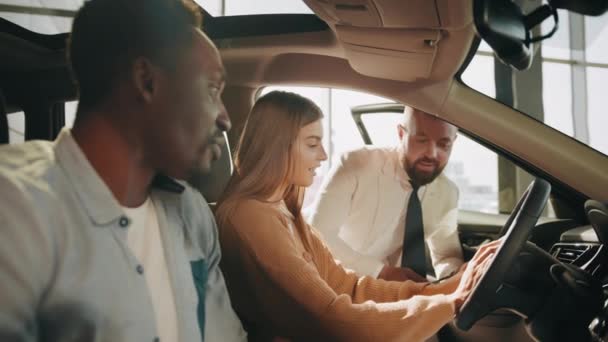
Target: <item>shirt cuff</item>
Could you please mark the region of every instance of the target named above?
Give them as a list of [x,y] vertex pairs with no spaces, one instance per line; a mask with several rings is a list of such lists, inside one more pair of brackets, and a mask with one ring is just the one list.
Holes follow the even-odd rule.
[[372,258],[362,258],[355,262],[356,267],[354,268],[358,276],[368,276],[372,277],[377,278],[379,274],[385,265],[383,262],[376,260]]
[[449,258],[442,261],[434,267],[436,278],[439,279],[446,277],[458,271],[461,266],[462,266],[463,262],[460,258]]
[[370,269],[372,270],[369,275],[375,278],[378,278],[378,276],[384,267],[385,265],[384,263],[377,261],[379,262],[371,263],[372,265],[373,263],[373,268]]

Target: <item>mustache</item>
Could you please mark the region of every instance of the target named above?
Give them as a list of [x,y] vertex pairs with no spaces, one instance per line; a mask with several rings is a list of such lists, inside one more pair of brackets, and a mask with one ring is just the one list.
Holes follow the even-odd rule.
[[433,159],[424,157],[419,159],[413,164],[423,163],[421,162],[427,163],[431,163],[435,165],[436,166],[438,166],[438,161],[435,159]]

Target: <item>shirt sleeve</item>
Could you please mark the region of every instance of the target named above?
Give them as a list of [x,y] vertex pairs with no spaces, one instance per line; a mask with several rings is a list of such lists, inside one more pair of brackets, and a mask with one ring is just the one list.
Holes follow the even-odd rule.
[[37,337],[38,323],[37,310],[44,292],[51,280],[55,259],[52,240],[48,230],[44,229],[39,218],[33,211],[34,205],[31,199],[20,183],[15,182],[5,175],[0,173],[0,191],[3,195],[0,204],[0,309],[0,341],[34,341]]
[[346,267],[356,269],[359,274],[377,277],[385,264],[375,258],[359,253],[342,240],[339,235],[340,229],[347,220],[351,209],[352,199],[358,185],[356,174],[358,166],[352,159],[351,154],[345,154],[332,168],[323,183],[315,201],[308,221],[318,230],[333,253]]
[[202,228],[203,232],[203,238],[202,245],[207,247],[205,249],[208,271],[208,276],[205,291],[205,341],[224,341],[228,342],[239,341],[247,341],[247,335],[239,319],[233,309],[228,294],[224,278],[219,265],[221,257],[221,254],[216,224],[208,205],[200,195],[199,197],[202,210],[204,223]]
[[[281,335],[296,339],[319,338],[319,333],[326,339],[345,341],[357,340],[368,341],[398,340],[405,341],[421,341],[433,335],[442,326],[451,320],[454,314],[453,302],[446,296],[438,293],[446,290],[424,284],[389,282],[366,277],[359,278],[351,271],[346,270],[336,262],[321,240],[314,236],[310,239],[312,255],[301,254],[294,244],[287,227],[278,215],[264,214],[259,209],[256,214],[242,216],[234,220],[222,237],[225,252],[238,257],[241,264],[254,264],[236,271],[228,268],[226,272],[241,272],[235,275],[247,280],[257,297],[256,305],[272,320],[273,326],[278,328]],[[321,327],[318,332],[311,327]]]
[[437,225],[427,240],[432,261],[437,279],[448,276],[457,271],[463,263],[462,247],[459,238],[457,226],[458,212],[458,190],[455,185],[448,181],[448,191],[443,197],[446,202],[441,212],[442,216],[440,217]]

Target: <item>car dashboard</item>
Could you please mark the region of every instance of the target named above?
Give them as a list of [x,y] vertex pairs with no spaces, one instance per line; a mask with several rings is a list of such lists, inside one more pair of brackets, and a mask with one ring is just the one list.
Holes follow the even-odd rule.
[[[596,340],[606,341],[608,337],[608,254],[605,240],[603,238],[605,234],[607,217],[604,205],[598,202],[591,209],[588,202],[586,206],[586,211],[590,224],[568,229],[561,234],[558,242],[554,243],[548,252],[555,258],[565,264],[575,266],[588,273],[602,284],[603,298],[602,308],[598,315],[594,318],[589,327],[592,334]],[[600,207],[599,211],[594,209]]]

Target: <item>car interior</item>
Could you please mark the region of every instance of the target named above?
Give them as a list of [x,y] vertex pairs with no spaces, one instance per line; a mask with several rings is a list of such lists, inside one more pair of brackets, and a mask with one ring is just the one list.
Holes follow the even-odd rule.
[[[537,44],[556,33],[540,34],[535,28],[542,22],[558,23],[561,15],[569,11],[588,16],[607,16],[608,0],[511,1],[507,0],[303,0],[312,14],[272,14],[213,16],[200,7],[204,15],[203,30],[217,45],[229,75],[223,98],[234,128],[226,133],[226,145],[210,174],[190,181],[213,207],[232,173],[231,148],[235,146],[251,107],[265,87],[302,86],[346,89],[376,95],[394,102],[351,107],[351,118],[364,144],[374,144],[373,136],[364,122],[365,115],[401,114],[404,104],[421,109],[457,126],[462,134],[527,173],[509,211],[491,214],[464,210],[459,211],[459,233],[466,259],[470,258],[481,243],[503,237],[503,242],[491,267],[448,329],[451,341],[587,341],[608,339],[608,206],[608,157],[603,153],[498,100],[477,91],[463,82],[462,76],[481,44],[488,44],[494,57],[509,68],[525,71],[533,65]],[[65,59],[67,32],[48,34],[33,31],[2,17],[0,21],[0,144],[10,143],[9,118],[19,111],[24,115],[23,140],[54,139],[66,122],[66,103],[77,101],[77,93]],[[0,10],[8,11],[18,6],[0,6]]]

